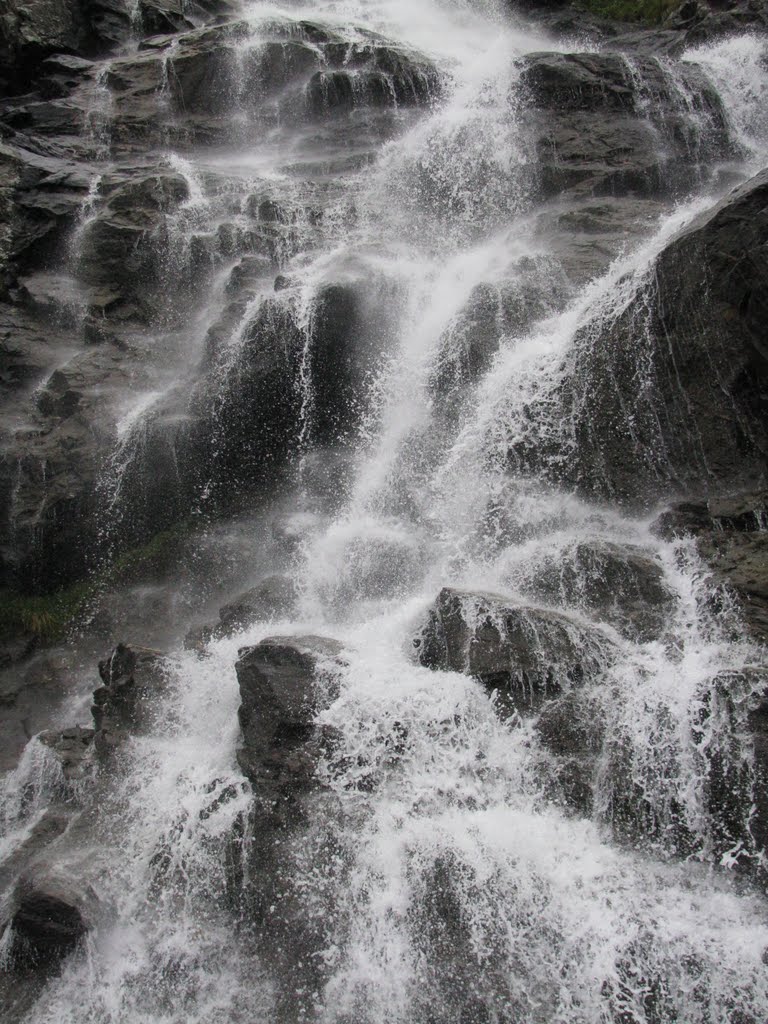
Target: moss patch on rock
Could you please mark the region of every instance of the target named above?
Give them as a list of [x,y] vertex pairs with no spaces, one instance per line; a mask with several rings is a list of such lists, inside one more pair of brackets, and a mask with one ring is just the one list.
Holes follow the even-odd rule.
[[50,595],[23,595],[8,590],[0,591],[0,639],[4,640],[25,635],[32,636],[44,642],[54,642],[63,638],[69,626],[84,609],[94,590],[94,584],[90,581],[84,581]]
[[33,637],[42,643],[54,643],[64,639],[68,631],[87,610],[93,599],[106,587],[135,581],[169,570],[176,559],[180,557],[180,549],[190,536],[191,531],[189,523],[183,523],[154,535],[147,543],[123,553],[111,564],[89,579],[80,581],[67,588],[45,595],[28,595],[9,590],[0,590],[0,641],[25,636]]

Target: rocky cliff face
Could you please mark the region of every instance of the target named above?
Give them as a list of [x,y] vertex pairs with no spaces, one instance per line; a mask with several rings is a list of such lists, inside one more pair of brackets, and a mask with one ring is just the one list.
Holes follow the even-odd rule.
[[283,9],[225,0],[38,0],[0,12],[0,761],[0,956],[12,1020],[41,1024],[81,1006],[88,1021],[300,1021],[416,1024],[580,1020],[587,1024],[755,1023],[768,1013],[762,911],[768,819],[767,551],[768,15],[755,0],[682,3],[658,26],[611,22],[570,3],[515,3],[496,20],[474,8],[361,4],[349,18],[322,6]]

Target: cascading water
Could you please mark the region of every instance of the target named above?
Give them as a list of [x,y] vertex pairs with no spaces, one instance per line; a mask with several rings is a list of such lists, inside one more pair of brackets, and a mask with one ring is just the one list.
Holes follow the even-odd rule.
[[[626,515],[578,496],[567,482],[580,440],[562,400],[579,348],[652,286],[657,254],[726,188],[702,156],[712,126],[679,85],[677,115],[689,124],[697,192],[655,211],[655,228],[625,240],[620,254],[584,286],[564,273],[556,239],[546,230],[526,121],[528,96],[520,79],[524,54],[575,48],[516,28],[484,6],[351,2],[300,7],[245,5],[252,34],[306,18],[357,43],[374,33],[428,56],[439,69],[442,95],[388,129],[372,164],[348,170],[331,132],[312,138],[290,102],[258,148],[238,113],[236,154],[166,154],[169,167],[186,180],[186,198],[169,219],[165,287],[184,278],[193,250],[239,215],[256,181],[276,206],[299,209],[310,192],[325,194],[322,220],[299,213],[280,240],[281,290],[259,263],[252,290],[224,321],[222,344],[207,354],[217,430],[253,324],[271,314],[296,330],[296,503],[312,524],[288,561],[299,591],[296,611],[210,643],[204,655],[179,649],[169,654],[148,723],[120,749],[109,773],[96,770],[72,792],[51,776],[51,759],[36,740],[1,794],[14,850],[39,820],[48,794],[76,803],[79,816],[53,852],[99,894],[86,941],[16,1014],[31,1024],[230,1024],[271,1020],[379,1024],[527,1022],[531,1024],[757,1024],[768,1017],[768,924],[763,901],[746,877],[759,858],[750,829],[751,751],[745,717],[764,653],[738,633],[736,609],[711,610],[709,575],[690,540],[660,541],[647,514]],[[239,768],[237,651],[269,636],[313,634],[340,640],[344,657],[330,669],[339,691],[315,722],[333,739],[320,753],[315,787],[300,823],[275,839],[254,807],[261,797]],[[444,586],[456,592],[470,628],[520,608],[535,660],[556,627],[579,651],[578,672],[553,658],[559,701],[522,710],[466,674],[425,660],[428,612]],[[685,55],[705,70],[721,98],[733,142],[730,172],[743,177],[765,158],[763,42],[746,37]],[[329,430],[317,370],[324,288],[341,283],[365,298],[357,343],[371,351],[355,391],[359,414]],[[167,391],[147,389],[125,413],[104,479],[117,518],[131,467],[155,441],[154,424],[191,416],[173,381]],[[593,585],[618,553],[651,569],[663,607],[654,622],[628,621],[616,604],[595,605]],[[210,300],[187,333],[172,316],[183,358],[191,363],[227,301],[227,274],[234,261],[207,277]],[[318,451],[345,464],[330,501],[311,492],[311,456]],[[480,346],[472,309],[480,294],[494,310],[491,334]],[[300,171],[336,160],[344,170],[318,172],[305,188]],[[229,167],[226,188],[211,184],[223,162]],[[164,64],[162,89],[168,91],[175,49]],[[723,790],[743,809],[723,811]]]

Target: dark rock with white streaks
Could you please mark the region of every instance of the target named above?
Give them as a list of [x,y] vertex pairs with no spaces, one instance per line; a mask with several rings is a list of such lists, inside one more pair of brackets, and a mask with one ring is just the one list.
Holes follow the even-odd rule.
[[548,700],[589,680],[596,680],[613,655],[611,645],[599,632],[556,612],[518,604],[501,595],[444,588],[431,609],[422,633],[415,640],[419,662],[429,668],[464,673],[475,677],[491,690],[498,690],[502,707],[523,711],[535,710]]

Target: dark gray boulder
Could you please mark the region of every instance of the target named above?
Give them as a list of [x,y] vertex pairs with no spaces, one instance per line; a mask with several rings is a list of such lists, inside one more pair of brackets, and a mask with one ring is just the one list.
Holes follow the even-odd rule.
[[630,638],[645,641],[658,638],[668,622],[674,606],[674,597],[665,584],[661,566],[642,549],[634,546],[595,541],[579,543],[560,557],[553,557],[535,565],[530,575],[521,583],[525,592],[538,599],[553,604],[580,608],[587,614],[614,625]]
[[243,742],[237,756],[244,773],[254,782],[258,797],[266,803],[290,801],[311,787],[319,754],[327,737],[323,729],[315,725],[316,715],[332,703],[338,692],[338,672],[343,663],[343,647],[337,640],[315,636],[268,637],[255,646],[240,650],[236,668],[241,697],[239,713]]
[[108,658],[99,663],[99,674],[104,685],[94,691],[92,712],[96,731],[94,739],[95,750],[104,757],[114,751],[128,734],[139,731],[151,721],[155,700],[166,684],[167,667],[162,654],[156,651],[119,644]]
[[69,879],[41,869],[33,872],[19,881],[11,897],[11,911],[4,926],[11,929],[10,960],[15,969],[48,971],[57,967],[61,961],[80,945],[90,929],[94,900],[93,894],[84,891]]
[[419,662],[428,668],[465,673],[475,677],[491,690],[498,690],[501,708],[523,711],[537,710],[545,701],[582,684],[587,680],[597,680],[612,657],[612,645],[600,632],[559,613],[518,604],[502,595],[444,588],[431,609],[422,632],[414,641]]
[[[298,863],[308,855],[314,859],[320,874],[328,870],[326,859],[337,848],[333,837],[337,811],[333,793],[320,784],[316,772],[322,755],[332,756],[338,745],[338,731],[315,723],[318,714],[330,705],[338,692],[338,676],[343,664],[343,646],[333,639],[315,636],[270,637],[253,647],[241,649],[236,667],[242,702],[239,712],[243,738],[237,759],[252,785],[254,796],[249,833],[252,839],[244,851],[251,869],[243,895],[249,919],[259,924],[264,960],[275,967],[277,979],[290,978],[289,986],[292,990],[298,978],[305,992],[316,992],[326,974],[321,953],[329,940],[327,922],[333,919],[330,904],[327,912],[307,914],[306,891],[299,880]],[[277,999],[296,1005],[293,997],[280,979]],[[342,858],[334,857],[332,876],[338,878]]]
[[768,443],[768,353],[764,338],[768,269],[764,254],[768,230],[768,171],[741,186],[697,220],[661,253],[648,280],[629,304],[580,330],[573,349],[564,413],[574,423],[576,480],[583,492],[633,505],[648,506],[665,494],[708,493],[714,496],[758,486],[765,478]]
[[568,190],[575,196],[653,196],[671,194],[679,187],[688,188],[699,164],[729,153],[728,130],[718,94],[698,67],[690,63],[676,68],[674,75],[655,59],[604,53],[536,53],[524,58],[520,79],[530,98],[523,120],[528,127],[537,160],[537,192],[545,197]]

